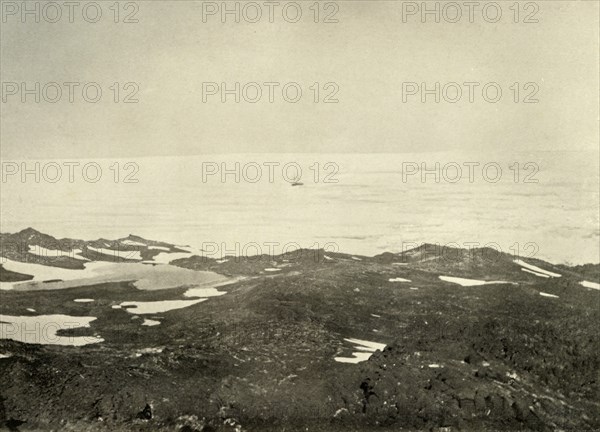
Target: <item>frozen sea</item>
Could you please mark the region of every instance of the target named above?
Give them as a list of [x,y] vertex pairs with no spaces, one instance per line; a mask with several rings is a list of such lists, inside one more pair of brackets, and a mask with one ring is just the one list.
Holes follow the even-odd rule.
[[[204,249],[208,256],[217,257],[228,254],[278,253],[298,247],[319,247],[360,255],[372,255],[386,251],[399,252],[425,242],[466,247],[489,245],[525,258],[533,256],[557,263],[599,263],[599,153],[563,152],[512,154],[403,153],[393,154],[214,154],[184,157],[80,160],[74,171],[71,183],[64,160],[40,161],[40,182],[36,182],[33,173],[21,178],[20,173],[3,177],[1,200],[1,232],[14,232],[29,226],[55,236],[87,239],[124,237],[131,233],[148,238]],[[84,163],[92,163],[86,182],[81,170]],[[56,175],[56,164],[63,167],[60,179],[54,182]],[[36,170],[35,161],[27,160],[25,168]],[[103,170],[99,179],[95,172],[95,166]],[[293,180],[303,184],[292,186]]]

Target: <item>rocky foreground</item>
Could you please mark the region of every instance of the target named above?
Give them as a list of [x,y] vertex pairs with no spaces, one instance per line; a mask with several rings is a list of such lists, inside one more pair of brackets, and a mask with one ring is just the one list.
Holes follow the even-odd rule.
[[[134,314],[121,303],[184,299],[189,286],[150,290],[137,288],[135,280],[102,282],[61,289],[42,289],[28,285],[37,275],[12,271],[7,264],[0,268],[0,282],[17,284],[0,291],[0,316],[64,315],[97,318],[87,327],[60,331],[61,336],[101,336],[103,342],[77,346],[23,343],[12,339],[0,338],[0,426],[9,430],[104,431],[392,431],[600,430],[599,373],[600,265],[556,266],[540,260],[515,257],[488,249],[441,249],[428,244],[404,253],[366,257],[308,249],[277,256],[208,258],[182,247],[132,236],[117,240],[60,240],[30,229],[14,234],[2,234],[2,256],[8,260],[69,269],[83,269],[88,262],[111,261],[212,272],[229,278],[229,283],[216,288],[224,294],[190,306],[162,313]],[[385,346],[373,353],[348,341],[356,339]],[[172,253],[176,259],[167,264],[158,259],[159,253]],[[36,247],[57,252],[52,257],[34,252]],[[365,361],[351,362],[359,352],[367,353]],[[126,252],[111,257],[106,250]],[[146,319],[158,325],[141,325]]]

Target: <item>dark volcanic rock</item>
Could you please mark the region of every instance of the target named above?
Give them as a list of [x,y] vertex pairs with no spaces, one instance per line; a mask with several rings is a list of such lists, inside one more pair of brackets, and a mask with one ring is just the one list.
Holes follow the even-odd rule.
[[[351,255],[309,250],[302,253],[246,258],[232,257],[226,262],[198,256],[176,261],[178,266],[236,276],[232,283],[218,288],[228,293],[188,307],[143,317],[160,321],[160,326],[146,327],[125,308],[111,308],[125,301],[183,300],[188,287],[142,291],[128,281],[49,291],[1,291],[0,314],[11,315],[52,314],[97,317],[88,328],[61,331],[61,335],[101,335],[106,342],[79,347],[27,344],[0,338],[0,410],[0,421],[5,429],[19,418],[27,424],[9,426],[23,430],[106,431],[266,431],[499,431],[600,430],[600,413],[598,407],[600,356],[598,332],[600,291],[580,286],[579,281],[589,278],[591,270],[526,260],[542,268],[562,274],[561,278],[541,278],[524,273],[509,254],[486,259],[491,252],[453,251],[442,260],[430,246],[411,251],[354,259]],[[353,356],[349,337],[376,342],[387,346],[359,364],[338,363],[334,358]],[[131,236],[124,239],[87,242],[72,240],[71,245],[83,249],[88,245],[116,247],[126,241],[160,245],[176,252],[176,247]],[[439,275],[514,282],[468,287],[441,281]],[[30,230],[17,235],[23,239],[48,243],[48,239]],[[75,298],[94,298],[91,303],[75,303]],[[541,297],[540,292],[555,294],[558,298]],[[398,277],[411,282],[389,282]]]
[[137,414],[137,418],[145,420],[149,420],[152,419],[152,409],[150,405],[148,404],[146,404],[146,405],[142,411],[141,411]]
[[0,282],[14,282],[25,281],[33,279],[33,275],[27,275],[10,271],[3,268],[3,267],[0,263]]

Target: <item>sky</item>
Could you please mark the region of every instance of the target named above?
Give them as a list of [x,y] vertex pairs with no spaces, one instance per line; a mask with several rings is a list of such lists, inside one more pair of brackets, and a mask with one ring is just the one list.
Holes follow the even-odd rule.
[[[268,8],[260,1],[262,16],[258,23],[247,22],[242,14],[238,24],[233,16],[203,15],[222,4],[197,1],[139,1],[126,8],[121,1],[117,24],[110,2],[100,1],[103,16],[95,23],[87,22],[77,9],[70,24],[64,5],[58,22],[52,23],[55,10],[40,11],[40,23],[31,15],[22,23],[21,2],[2,2],[0,54],[2,90],[0,141],[0,156],[5,159],[68,158],[108,158],[197,155],[211,153],[386,153],[450,151],[507,152],[549,150],[598,151],[599,91],[598,76],[599,3],[595,1],[537,1],[538,12],[520,5],[518,23],[514,22],[513,2],[499,2],[503,17],[496,23],[488,22],[477,9],[470,23],[466,7],[459,22],[435,22],[431,16],[409,15],[410,7],[421,3],[385,1],[342,1],[320,4],[317,24],[312,1],[300,1],[301,19],[293,24],[294,8],[288,8],[286,17],[278,7],[269,23]],[[420,93],[403,95],[403,83],[426,83],[430,89],[436,84],[459,83],[463,94],[457,102],[420,100]],[[254,104],[245,100],[241,88],[252,82],[259,84],[263,96]],[[481,88],[488,82],[502,90],[502,98],[494,104],[483,99]],[[240,102],[236,104],[231,93],[224,104],[219,93],[222,82],[231,90],[240,82]],[[94,104],[83,99],[82,86],[95,82],[87,96],[93,100],[95,87],[102,89],[102,98]],[[22,103],[22,82],[32,89],[40,82],[40,103],[31,95]],[[288,83],[288,100],[294,99],[297,86],[303,91],[297,102],[285,101],[281,88]],[[472,103],[468,99],[464,82],[477,82]],[[523,103],[523,99],[535,89],[538,103]],[[79,83],[69,103],[67,82]],[[246,86],[246,99],[254,99],[256,86]],[[537,23],[521,22],[533,11]],[[124,103],[123,99],[132,92],[137,103]],[[269,87],[263,83],[273,83],[273,103],[269,102]],[[514,100],[514,83],[519,83],[518,104]],[[132,12],[137,22],[121,22]],[[255,12],[247,8],[245,17],[251,21]],[[454,98],[455,87],[449,87],[447,97]],[[63,93],[55,97],[53,81]],[[337,22],[322,22],[329,13]],[[324,103],[328,95],[338,103]],[[453,10],[446,10],[446,17],[452,19]],[[93,21],[93,9],[85,16]]]

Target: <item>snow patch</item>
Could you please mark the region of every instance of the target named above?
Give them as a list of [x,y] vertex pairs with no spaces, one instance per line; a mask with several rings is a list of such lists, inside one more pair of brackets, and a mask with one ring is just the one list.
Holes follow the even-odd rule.
[[81,279],[92,277],[96,275],[98,270],[111,264],[104,262],[89,262],[84,264],[85,269],[67,269],[39,264],[14,261],[4,258],[2,259],[3,269],[22,274],[33,276],[33,279],[15,282],[3,282],[0,288],[9,290],[18,285],[45,281],[50,280],[60,280],[65,281]]
[[596,289],[596,290],[600,290],[600,284],[598,283],[586,281],[581,281],[583,282],[579,282],[579,284],[587,288]]
[[140,260],[142,259],[140,251],[117,250],[106,248],[95,248],[91,246],[86,247],[92,251],[103,255],[110,256],[114,258],[118,258],[130,260]]
[[90,322],[97,319],[94,317],[82,317],[63,315],[18,316],[0,315],[0,339],[9,339],[25,343],[36,344],[71,346],[80,346],[102,342],[105,340],[97,336],[60,336],[56,334],[60,330],[66,330],[76,328],[90,327]]
[[43,257],[47,258],[66,257],[72,258],[80,260],[88,261],[90,260],[80,255],[83,250],[76,249],[69,251],[65,251],[52,249],[48,249],[41,246],[35,245],[29,245],[29,253],[34,255]]
[[192,288],[187,290],[184,294],[185,297],[210,297],[221,296],[227,293],[223,291],[219,291],[215,288]]
[[515,263],[531,270],[538,273],[544,274],[551,277],[561,277],[561,275],[559,274],[548,271],[545,270],[531,264],[529,264],[522,260],[516,259],[518,260],[514,260]]
[[132,246],[140,246],[144,247],[148,246],[144,243],[139,242],[130,240],[126,239],[128,240],[125,240],[121,241],[122,244]]
[[[146,265],[138,262],[134,263],[113,263],[105,261],[96,261],[85,263],[84,268],[80,270],[66,269],[36,264],[14,262],[7,259],[3,268],[19,273],[33,275],[33,280],[14,282],[7,282],[0,285],[1,289],[12,289],[17,287],[25,289],[42,289],[47,290],[68,288],[108,282],[133,281],[136,288],[143,290],[153,290],[184,287],[213,286],[229,278],[207,271],[198,271],[167,265]],[[60,281],[41,283],[49,280],[58,280]]]
[[143,354],[156,354],[161,353],[163,352],[163,348],[151,347],[147,348],[143,348],[137,351],[138,353]]
[[173,310],[185,308],[207,300],[207,299],[184,300],[171,300],[157,301],[141,302],[129,301],[120,303],[120,308],[124,308],[127,312],[135,314],[154,314],[166,312]]
[[161,322],[159,321],[148,319],[144,319],[143,323],[140,325],[147,326],[155,326],[160,325]]
[[387,346],[384,344],[364,340],[349,338],[345,338],[344,340],[353,344],[358,351],[351,353],[354,355],[351,357],[335,357],[334,360],[338,362],[345,363],[351,363],[355,364],[364,361],[368,360],[373,353],[378,350],[382,350]]
[[174,260],[188,258],[196,254],[189,252],[161,252],[153,258],[152,262],[160,264],[168,264]]
[[371,357],[372,353],[368,352],[353,352],[353,357],[335,357],[334,360],[341,363],[350,363],[354,364],[368,360]]
[[551,277],[545,274],[540,273],[524,268],[520,269],[525,272],[527,272],[535,275],[539,277],[547,278]]
[[491,284],[499,284],[510,283],[505,281],[487,281],[463,278],[446,276],[439,276],[439,280],[440,279],[444,281],[453,283],[458,284],[462,286],[477,286]]

